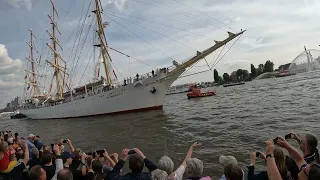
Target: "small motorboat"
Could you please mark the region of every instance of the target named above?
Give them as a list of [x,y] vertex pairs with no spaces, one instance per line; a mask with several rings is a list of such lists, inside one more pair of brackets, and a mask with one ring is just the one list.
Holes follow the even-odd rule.
[[205,92],[201,92],[201,88],[200,88],[196,86],[192,88],[192,92],[191,92],[187,94],[188,98],[188,99],[193,98],[204,97],[216,95],[216,92],[212,91]]

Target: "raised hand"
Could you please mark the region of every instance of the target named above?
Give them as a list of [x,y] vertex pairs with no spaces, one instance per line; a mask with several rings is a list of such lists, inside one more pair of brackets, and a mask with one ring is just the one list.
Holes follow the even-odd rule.
[[144,159],[146,158],[144,154],[143,155],[142,151],[137,148],[134,148],[134,151],[140,156]]
[[121,160],[125,161],[126,160],[128,156],[128,152],[131,150],[128,149],[123,149],[121,154],[121,158],[120,156]]
[[67,141],[68,145],[72,144],[71,140],[69,139],[67,139]]
[[264,160],[266,160],[266,155],[262,152],[261,151],[259,157]]
[[288,147],[289,143],[282,137],[279,136],[278,139],[277,143],[280,147],[284,148]]
[[113,156],[115,161],[118,161],[118,157],[119,157],[118,153],[113,153],[112,156]]
[[[265,141],[266,145],[267,145],[266,149],[266,153],[269,154],[273,154],[274,150],[274,144],[273,140],[270,139],[270,140]],[[279,143],[279,140],[278,141]]]
[[109,155],[107,151],[106,150],[105,148],[103,154],[103,155],[105,158],[109,157]]
[[193,143],[191,147],[194,147],[192,148],[197,147],[198,147],[202,145],[201,143],[196,142],[194,143]]

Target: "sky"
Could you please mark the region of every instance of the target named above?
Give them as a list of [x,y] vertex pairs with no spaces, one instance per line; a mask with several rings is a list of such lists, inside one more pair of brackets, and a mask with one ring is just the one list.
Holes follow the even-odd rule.
[[[274,61],[275,67],[290,62],[303,50],[304,45],[311,49],[319,49],[320,25],[320,1],[311,0],[196,0],[102,0],[103,10],[102,19],[110,24],[105,30],[109,46],[130,56],[129,58],[111,50],[112,64],[120,82],[126,77],[133,76],[137,73],[141,74],[149,72],[153,69],[171,66],[173,60],[180,62],[213,45],[215,40],[222,40],[227,37],[227,31],[238,32],[242,29],[247,30],[232,47],[234,41],[225,46],[221,55],[231,48],[215,67],[221,76],[224,72],[230,73],[240,68],[250,70],[250,64],[258,65],[268,60]],[[29,53],[26,42],[30,39],[28,28],[32,29],[37,38],[34,44],[37,49],[35,56],[42,65],[36,67],[43,90],[47,91],[52,77],[52,69],[44,60],[53,61],[46,43],[50,43],[49,35],[45,31],[50,29],[49,19],[47,14],[51,14],[51,5],[50,0],[0,0],[0,107],[4,107],[6,103],[23,94],[25,70],[30,68],[30,62],[25,59]],[[96,69],[97,59],[92,54],[94,40],[92,31],[94,24],[92,13],[92,0],[53,0],[59,14],[57,21],[61,35],[57,35],[63,50],[58,49],[69,68],[71,86],[77,86],[92,79]],[[179,84],[191,82],[213,81],[213,74],[211,70],[207,72],[179,79],[173,84]],[[202,60],[185,74],[190,74],[210,69],[204,60]],[[211,64],[216,60],[221,49],[206,58],[207,64]],[[83,33],[78,37],[81,28]]]

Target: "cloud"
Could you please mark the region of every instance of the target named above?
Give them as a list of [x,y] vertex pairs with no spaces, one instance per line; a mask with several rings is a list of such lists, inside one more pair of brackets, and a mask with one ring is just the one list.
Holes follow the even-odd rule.
[[107,0],[105,4],[103,4],[104,6],[109,5],[113,5],[117,10],[122,11],[125,5],[126,1],[127,0]]
[[8,0],[8,4],[9,4],[15,8],[19,8],[24,7],[28,9],[29,10],[33,9],[32,8],[32,0]]
[[[21,80],[20,81],[18,75],[21,71],[22,66],[22,62],[20,59],[16,59],[14,60],[10,57],[6,48],[5,45],[1,44],[0,45],[0,89],[2,88],[6,88],[17,87],[22,85]],[[23,78],[21,77],[20,77],[21,79]]]

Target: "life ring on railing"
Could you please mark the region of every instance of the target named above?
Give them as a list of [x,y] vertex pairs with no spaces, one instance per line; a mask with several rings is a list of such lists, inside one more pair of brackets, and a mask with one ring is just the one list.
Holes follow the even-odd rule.
[[154,86],[152,90],[149,91],[152,93],[153,95],[156,91],[155,87]]

